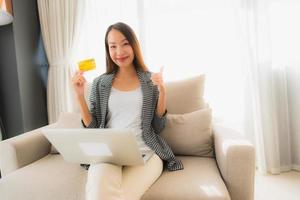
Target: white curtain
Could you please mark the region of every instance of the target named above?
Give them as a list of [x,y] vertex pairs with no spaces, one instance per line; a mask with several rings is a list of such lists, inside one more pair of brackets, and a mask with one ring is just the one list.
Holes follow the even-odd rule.
[[41,26],[42,36],[49,65],[48,77],[47,96],[48,117],[49,123],[55,122],[60,112],[72,112],[74,109],[74,103],[73,92],[70,79],[75,70],[74,55],[76,54],[79,35],[82,32],[81,25],[84,14],[84,1],[78,0],[37,0],[38,6],[40,22]]
[[[291,140],[292,137],[290,129],[291,122],[290,119],[290,107],[289,103],[287,70],[291,59],[284,57],[284,51],[294,54],[295,49],[285,49],[278,50],[278,43],[285,42],[287,34],[277,37],[279,32],[285,27],[277,20],[279,16],[283,19],[291,10],[284,10],[285,5],[290,8],[297,5],[287,1],[253,0],[254,1],[242,0],[235,1],[237,19],[240,29],[243,43],[244,61],[244,65],[246,69],[245,94],[245,130],[248,136],[254,143],[256,148],[257,162],[257,167],[260,172],[265,173],[278,174],[283,171],[288,171],[295,168],[295,163],[291,157],[299,155],[299,152],[293,155]],[[290,19],[286,18],[284,23],[291,23]],[[291,25],[296,27],[296,24]]]

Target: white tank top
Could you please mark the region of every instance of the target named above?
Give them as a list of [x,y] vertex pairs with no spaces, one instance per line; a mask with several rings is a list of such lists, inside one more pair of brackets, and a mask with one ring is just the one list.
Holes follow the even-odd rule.
[[134,90],[128,91],[121,91],[116,89],[112,87],[108,103],[108,111],[106,128],[128,128],[132,129],[135,133],[138,144],[142,153],[151,153],[152,150],[147,146],[142,138],[142,130],[141,125],[142,109],[143,97],[141,87]]

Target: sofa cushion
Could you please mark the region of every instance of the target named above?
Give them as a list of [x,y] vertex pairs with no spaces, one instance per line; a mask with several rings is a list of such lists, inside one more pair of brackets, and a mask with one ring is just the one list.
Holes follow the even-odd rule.
[[166,94],[167,98],[166,100],[168,113],[173,114],[180,114],[192,112],[205,107],[205,102],[203,98],[204,91],[204,87],[205,75],[200,75],[195,77],[183,80],[171,82],[167,82],[165,85],[166,89]]
[[0,179],[0,194],[2,200],[20,199],[25,200],[51,200],[55,199],[74,200],[84,200],[85,188],[87,173],[87,171],[78,164],[72,164],[64,161],[61,155],[57,154],[49,154],[49,155],[31,164],[17,170]]
[[212,120],[212,114],[210,108],[206,108],[185,114],[168,114],[166,126],[162,132],[161,135],[166,141],[170,146],[173,151],[176,155],[181,155],[202,156],[213,157],[213,147],[212,130],[212,126],[211,122]]
[[182,160],[184,166],[185,166],[184,170],[174,171],[176,172],[170,172],[165,170],[160,177],[150,188],[143,196],[142,200],[165,200],[169,199],[174,200],[193,200],[197,199],[206,200],[230,200],[230,196],[222,179],[215,161],[213,158],[209,158],[186,156],[179,156],[178,159]]

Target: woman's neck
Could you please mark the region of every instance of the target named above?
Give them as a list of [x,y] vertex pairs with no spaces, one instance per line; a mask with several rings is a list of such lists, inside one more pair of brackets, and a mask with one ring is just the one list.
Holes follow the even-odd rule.
[[136,75],[136,71],[133,65],[132,66],[123,68],[124,67],[120,68],[120,66],[116,74],[116,78],[121,79],[130,79],[136,77],[137,73]]

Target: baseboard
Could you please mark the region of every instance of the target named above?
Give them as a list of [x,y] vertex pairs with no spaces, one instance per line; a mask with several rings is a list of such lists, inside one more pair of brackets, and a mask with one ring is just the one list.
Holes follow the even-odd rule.
[[300,171],[300,165],[293,165],[292,168],[293,170]]
[[281,169],[281,172],[287,172],[292,170],[299,171],[300,171],[300,165],[293,165],[289,166],[283,166],[279,169]]
[[[259,170],[257,166],[256,165],[256,170],[261,174],[265,174],[263,175],[271,173],[272,174],[278,174],[291,171],[293,170],[295,171],[299,171],[300,173],[300,165],[292,165],[290,166],[281,166],[279,171],[279,169],[269,169],[268,172],[263,172]],[[273,173],[270,172],[272,171]]]

